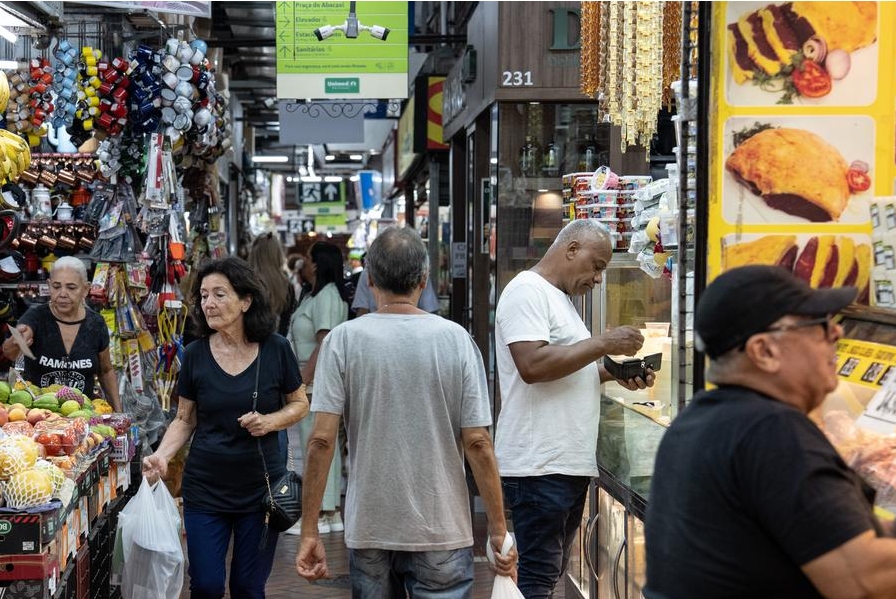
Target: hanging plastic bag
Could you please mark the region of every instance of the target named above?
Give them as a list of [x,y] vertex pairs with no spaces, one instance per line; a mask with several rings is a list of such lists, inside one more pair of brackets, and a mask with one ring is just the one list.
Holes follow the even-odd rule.
[[[518,588],[512,578],[500,575],[496,575],[491,596],[491,599],[526,599]],[[507,532],[504,539],[501,552],[502,557],[508,555],[513,546],[514,542],[513,538],[509,532]],[[486,548],[487,557],[490,563],[495,564],[494,554],[490,541]]]
[[115,556],[121,575],[121,595],[130,599],[157,599],[163,597],[179,597],[182,589],[184,574],[184,557],[180,534],[181,520],[178,508],[166,486],[158,481],[152,484],[144,477],[138,492],[123,509],[119,515],[115,547]]

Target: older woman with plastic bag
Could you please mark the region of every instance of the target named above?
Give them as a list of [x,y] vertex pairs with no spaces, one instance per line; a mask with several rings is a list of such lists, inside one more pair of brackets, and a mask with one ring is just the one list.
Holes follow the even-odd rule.
[[[183,476],[184,525],[186,530],[191,594],[192,599],[220,598],[224,596],[227,552],[233,538],[229,583],[230,596],[251,599],[265,598],[265,585],[272,568],[278,533],[267,525],[262,500],[267,491],[260,443],[271,481],[283,476],[287,468],[279,450],[278,432],[301,420],[309,409],[296,358],[287,340],[275,333],[277,322],[258,278],[244,260],[229,256],[202,266],[192,287],[193,317],[199,339],[186,347],[178,385],[179,400],[177,413],[155,453],[143,459],[143,473],[151,480],[165,475],[168,462],[192,436],[192,441]],[[257,407],[253,411],[253,393],[257,391]]]

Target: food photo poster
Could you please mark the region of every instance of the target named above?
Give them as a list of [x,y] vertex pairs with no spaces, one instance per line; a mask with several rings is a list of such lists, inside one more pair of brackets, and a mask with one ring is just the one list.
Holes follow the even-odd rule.
[[[871,206],[896,193],[896,35],[896,2],[793,2],[713,2],[710,92],[708,218],[707,282],[754,250],[737,244],[756,241],[757,260],[789,262],[815,287],[861,282],[867,303],[875,304],[872,270],[875,258],[872,240]],[[823,264],[809,263],[815,251]],[[832,254],[844,256],[841,263]]]

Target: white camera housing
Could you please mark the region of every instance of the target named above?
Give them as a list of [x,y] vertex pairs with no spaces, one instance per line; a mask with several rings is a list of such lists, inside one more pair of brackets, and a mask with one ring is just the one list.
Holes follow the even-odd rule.
[[377,39],[385,41],[390,31],[390,28],[374,25],[369,28],[370,34]]

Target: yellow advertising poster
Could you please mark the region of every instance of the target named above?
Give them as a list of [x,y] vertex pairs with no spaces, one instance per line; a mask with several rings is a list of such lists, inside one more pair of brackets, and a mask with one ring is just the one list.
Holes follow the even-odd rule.
[[874,304],[872,210],[880,197],[894,195],[896,171],[894,124],[894,31],[896,4],[885,2],[793,2],[713,2],[713,70],[710,115],[710,174],[708,206],[708,275],[710,280],[724,270],[744,264],[781,264],[815,287],[858,286],[861,302]]
[[842,339],[838,341],[837,350],[838,373],[841,378],[853,383],[869,387],[880,387],[884,379],[896,369],[896,352],[892,346],[853,339]]

